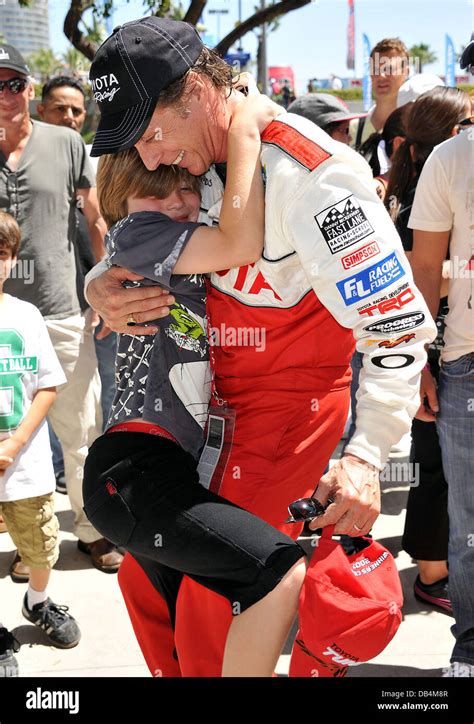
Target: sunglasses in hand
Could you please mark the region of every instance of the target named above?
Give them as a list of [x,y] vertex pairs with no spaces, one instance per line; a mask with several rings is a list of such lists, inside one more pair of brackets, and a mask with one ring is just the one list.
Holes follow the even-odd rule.
[[319,501],[312,497],[309,498],[301,498],[291,503],[288,508],[290,516],[284,523],[292,523],[297,522],[310,521],[319,516],[324,514],[326,510],[335,500],[329,496],[326,506],[322,505]]
[[0,80],[0,92],[3,92],[4,88],[7,87],[11,93],[15,95],[23,92],[28,84],[28,80],[20,77],[17,77],[6,80]]

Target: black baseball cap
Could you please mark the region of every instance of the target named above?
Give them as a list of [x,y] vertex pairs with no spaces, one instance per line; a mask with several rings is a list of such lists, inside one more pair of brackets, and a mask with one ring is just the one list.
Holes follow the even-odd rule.
[[367,116],[366,113],[359,114],[350,112],[346,104],[339,97],[326,93],[311,93],[299,97],[288,106],[287,111],[305,117],[323,129],[333,122],[339,122]]
[[143,134],[155,109],[161,91],[185,74],[195,63],[203,48],[203,44],[194,26],[184,22],[150,16],[118,26],[99,48],[93,60],[89,75],[92,85],[93,95],[99,106],[101,117],[91,150],[91,156],[115,153],[133,146]]
[[4,44],[0,46],[0,68],[7,68],[18,72],[26,76],[30,74],[30,70],[25,60],[22,55],[13,45]]
[[471,39],[469,44],[467,45],[462,54],[460,60],[460,68],[465,69],[472,73],[474,72],[474,31],[471,35]]

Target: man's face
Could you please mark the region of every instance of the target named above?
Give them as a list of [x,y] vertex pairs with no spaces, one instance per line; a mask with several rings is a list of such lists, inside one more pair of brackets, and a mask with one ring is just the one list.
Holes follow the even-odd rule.
[[377,100],[383,98],[396,98],[399,89],[408,77],[409,71],[409,67],[407,59],[399,55],[397,50],[393,50],[374,55],[377,57],[371,58],[372,74],[371,72],[372,87],[374,95]]
[[86,112],[83,94],[76,88],[68,86],[53,88],[43,103],[38,104],[38,113],[40,117],[44,122],[59,126],[65,126],[80,132],[84,124],[86,116]]
[[192,175],[200,175],[209,169],[212,163],[225,160],[226,143],[225,139],[228,123],[224,103],[215,90],[198,83],[198,92],[194,92],[180,105],[161,108],[157,106],[149,124],[141,138],[135,145],[142,161],[148,170],[155,170],[160,164],[177,165],[188,170]]
[[[34,92],[33,83],[29,83],[22,92],[15,94],[6,85],[0,93],[0,122],[10,124],[21,123],[26,115],[29,113],[29,102],[34,96]],[[9,80],[15,78],[21,78],[26,80],[26,76],[10,69],[0,68],[0,80]]]

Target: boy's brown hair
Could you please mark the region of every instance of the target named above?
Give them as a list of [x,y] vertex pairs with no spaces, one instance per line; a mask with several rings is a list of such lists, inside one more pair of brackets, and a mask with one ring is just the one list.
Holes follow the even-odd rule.
[[163,199],[170,195],[178,186],[184,182],[194,191],[200,195],[201,191],[200,178],[192,175],[185,169],[174,166],[161,165],[154,171],[147,170],[136,149],[133,147],[118,153],[102,155],[99,160],[97,176],[97,194],[102,215],[109,228],[120,219],[127,216],[127,197],[133,197],[142,198],[150,196]]
[[20,245],[21,237],[21,232],[18,224],[14,218],[9,214],[3,211],[0,211],[0,248],[9,250],[12,257],[17,257]]

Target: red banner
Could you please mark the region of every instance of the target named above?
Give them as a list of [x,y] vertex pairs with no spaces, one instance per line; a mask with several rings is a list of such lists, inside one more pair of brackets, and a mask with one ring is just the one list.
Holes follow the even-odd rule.
[[349,8],[348,30],[347,39],[348,46],[347,53],[347,68],[354,70],[355,68],[355,25],[354,4],[354,0],[348,0]]

